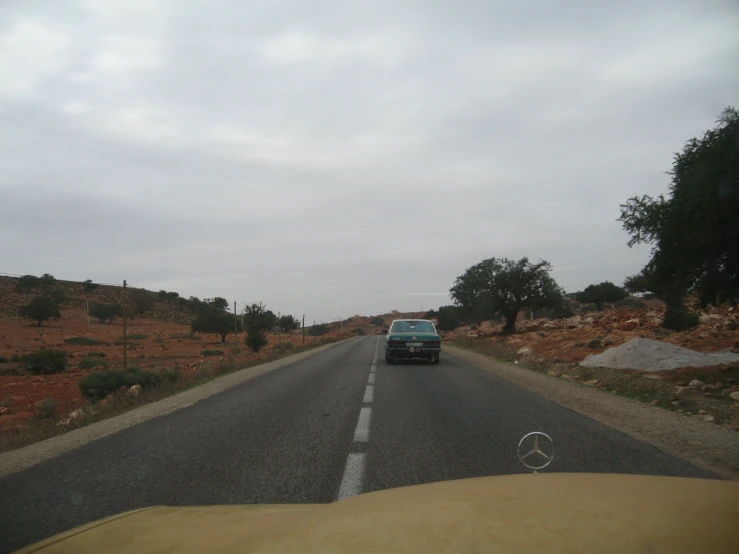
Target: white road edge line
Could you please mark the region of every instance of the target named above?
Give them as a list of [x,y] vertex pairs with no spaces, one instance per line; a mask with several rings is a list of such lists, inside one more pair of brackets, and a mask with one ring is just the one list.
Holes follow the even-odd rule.
[[363,403],[367,404],[372,403],[374,394],[374,386],[372,385],[367,385],[364,396]]
[[369,438],[370,423],[372,407],[361,407],[359,417],[354,436],[354,442],[367,442]]
[[374,385],[375,381],[375,373],[371,373],[368,378],[368,384]]
[[363,476],[366,464],[366,453],[349,453],[346,465],[341,483],[337,497],[338,500],[361,494],[363,485]]

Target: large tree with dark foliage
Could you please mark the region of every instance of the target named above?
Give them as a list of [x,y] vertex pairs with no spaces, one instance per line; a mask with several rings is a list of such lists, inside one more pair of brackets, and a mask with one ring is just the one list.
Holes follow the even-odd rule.
[[487,259],[467,269],[464,274],[458,277],[449,292],[456,304],[471,312],[480,303],[489,306],[489,315],[501,314],[505,318],[504,333],[514,333],[516,320],[519,312],[525,308],[556,307],[562,303],[564,293],[551,276],[551,264],[545,261],[532,263],[525,257],[517,261],[504,258],[493,258]]
[[94,303],[90,305],[90,315],[99,319],[101,323],[111,323],[123,313],[122,308],[119,304],[110,304]]
[[136,289],[131,291],[130,296],[130,303],[135,314],[143,315],[154,307],[156,300],[156,295],[152,292],[142,289]]
[[625,298],[629,295],[624,289],[608,281],[597,284],[590,285],[581,292],[576,295],[577,301],[589,304],[596,304],[598,311],[602,310],[605,303],[615,302]]
[[626,280],[626,287],[633,291],[648,291],[654,293],[667,304],[666,324],[673,320],[682,320],[682,316],[674,317],[669,312],[686,312],[682,302],[686,293],[696,292],[702,305],[739,301],[739,167],[739,111],[730,107],[725,110],[718,119],[716,127],[705,132],[702,137],[689,140],[681,152],[675,154],[670,174],[672,178],[667,198],[662,195],[655,199],[648,196],[633,197],[621,206],[621,221],[625,230],[632,236],[628,246],[644,243],[653,245],[650,261],[641,273]]
[[37,326],[40,327],[43,321],[47,321],[53,317],[60,318],[59,306],[58,302],[54,299],[46,295],[41,295],[32,299],[29,304],[22,306],[19,310],[19,316],[31,319],[37,322]]
[[219,334],[221,337],[221,342],[225,343],[227,334],[234,332],[235,323],[234,322],[234,315],[219,309],[213,307],[209,307],[199,311],[191,323],[191,327],[193,331],[197,332]]
[[288,314],[287,315],[283,315],[278,318],[277,327],[282,332],[289,332],[300,328],[300,321],[295,318],[292,315]]
[[465,322],[465,314],[463,309],[459,306],[450,305],[448,306],[442,306],[437,310],[431,310],[425,314],[424,318],[429,319],[436,317],[438,321],[437,329],[444,331],[450,331],[455,329]]

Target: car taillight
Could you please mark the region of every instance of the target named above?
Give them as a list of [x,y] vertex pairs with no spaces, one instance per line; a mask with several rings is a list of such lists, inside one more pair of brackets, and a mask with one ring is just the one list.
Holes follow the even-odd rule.
[[430,346],[440,346],[441,342],[439,341],[428,341],[426,344]]

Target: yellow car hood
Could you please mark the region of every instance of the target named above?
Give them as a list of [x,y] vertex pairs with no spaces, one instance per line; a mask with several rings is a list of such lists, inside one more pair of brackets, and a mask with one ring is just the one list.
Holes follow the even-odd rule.
[[492,553],[623,553],[739,553],[739,483],[713,480],[608,474],[535,474],[458,480],[375,492],[324,505],[256,505],[171,508],[154,507],[121,514],[74,529],[21,550],[25,553],[179,553],[202,552],[235,553],[391,553],[479,552]]

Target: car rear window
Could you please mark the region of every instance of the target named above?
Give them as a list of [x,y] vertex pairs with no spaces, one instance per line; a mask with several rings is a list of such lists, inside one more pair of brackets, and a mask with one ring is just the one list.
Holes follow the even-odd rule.
[[391,333],[410,333],[414,332],[419,333],[436,333],[432,323],[427,321],[397,321],[392,324]]

